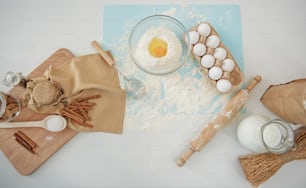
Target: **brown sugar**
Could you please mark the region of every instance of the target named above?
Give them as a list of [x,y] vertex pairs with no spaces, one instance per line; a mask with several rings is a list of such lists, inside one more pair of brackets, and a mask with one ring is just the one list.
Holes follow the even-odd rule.
[[58,96],[58,90],[55,85],[50,82],[51,81],[45,80],[36,84],[34,88],[33,89],[33,97],[35,101],[39,104],[43,104],[41,105],[47,104],[51,104],[57,100]]

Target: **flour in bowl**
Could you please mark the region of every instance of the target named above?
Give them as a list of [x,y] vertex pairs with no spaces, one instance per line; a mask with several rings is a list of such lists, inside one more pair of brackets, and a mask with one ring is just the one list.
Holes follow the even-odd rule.
[[162,27],[157,27],[155,28],[150,28],[141,36],[133,53],[136,60],[140,66],[148,68],[161,69],[167,69],[171,67],[176,67],[179,63],[180,58],[182,54],[182,46],[180,41],[174,32],[171,31]]

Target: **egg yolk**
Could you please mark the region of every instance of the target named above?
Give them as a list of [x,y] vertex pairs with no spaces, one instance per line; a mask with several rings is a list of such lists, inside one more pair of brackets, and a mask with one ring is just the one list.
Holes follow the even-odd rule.
[[149,53],[154,57],[160,58],[161,57],[165,56],[167,52],[167,48],[168,44],[163,40],[158,38],[153,38],[150,43],[149,46]]

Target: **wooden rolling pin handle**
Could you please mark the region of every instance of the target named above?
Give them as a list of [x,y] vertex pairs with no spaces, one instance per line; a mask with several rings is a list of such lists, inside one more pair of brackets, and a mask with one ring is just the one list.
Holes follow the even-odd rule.
[[180,167],[182,167],[186,162],[192,155],[195,151],[191,148],[187,148],[189,149],[185,151],[185,152],[177,162],[177,165]]
[[91,43],[92,45],[99,53],[104,59],[108,64],[110,66],[114,66],[115,62],[114,61],[107,53],[107,52],[104,51],[102,47],[101,47],[97,41],[94,41]]
[[262,79],[261,76],[258,75],[256,76],[255,77],[249,84],[246,89],[249,91],[251,91],[261,80]]

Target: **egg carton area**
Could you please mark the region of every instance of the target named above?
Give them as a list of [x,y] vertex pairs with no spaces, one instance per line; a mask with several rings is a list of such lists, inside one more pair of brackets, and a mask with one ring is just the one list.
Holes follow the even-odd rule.
[[219,35],[213,27],[212,25],[207,22],[201,22],[190,29],[189,34],[192,46],[192,53],[197,62],[201,65],[201,69],[203,72],[220,93],[227,93],[236,87],[240,85],[243,81],[243,75],[238,65],[230,52],[222,42]]

